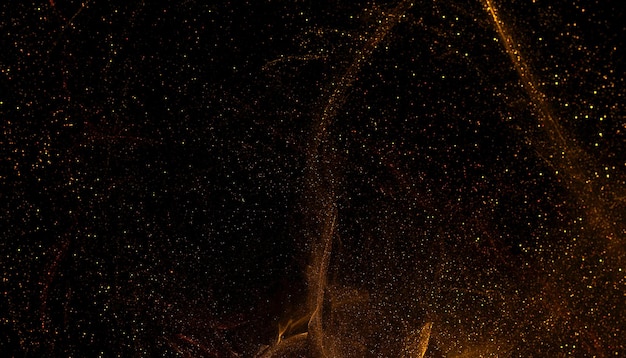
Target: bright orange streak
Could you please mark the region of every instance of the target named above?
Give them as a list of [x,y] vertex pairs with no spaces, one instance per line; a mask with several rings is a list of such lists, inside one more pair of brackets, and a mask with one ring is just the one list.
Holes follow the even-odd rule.
[[423,358],[427,351],[432,330],[433,322],[427,322],[422,326],[421,330],[413,334],[408,336],[405,340],[405,345],[404,350],[402,353],[402,358]]
[[553,115],[545,94],[540,91],[532,72],[518,49],[518,46],[502,20],[492,0],[483,0],[513,65],[518,73],[523,85],[531,100],[531,105],[535,108],[538,118],[550,140],[555,144],[542,148],[534,148],[540,156],[561,175],[570,191],[578,197],[588,216],[595,225],[601,228],[602,235],[606,237],[614,236],[622,230],[615,227],[612,223],[617,221],[607,208],[612,205],[604,201],[600,192],[598,181],[593,174],[592,158],[563,134],[561,127]]
[[[531,100],[531,104],[537,111],[538,118],[549,138],[554,144],[544,148],[535,148],[540,156],[550,165],[554,167],[563,178],[569,191],[576,196],[585,212],[593,230],[597,236],[592,242],[599,252],[610,253],[621,268],[626,260],[626,254],[624,248],[624,235],[626,229],[612,209],[615,204],[608,201],[602,196],[602,185],[594,175],[593,159],[571,140],[566,139],[550,108],[545,94],[538,89],[537,82],[504,23],[500,18],[492,0],[483,0],[488,12],[494,23],[499,36]],[[596,336],[581,320],[573,319],[572,324],[578,327],[585,327],[581,331],[591,331],[592,338]],[[594,344],[595,353],[603,355],[600,345]],[[544,157],[541,152],[547,151],[548,156]],[[561,154],[553,157],[549,152]],[[550,292],[547,297],[553,296]],[[606,271],[604,275],[610,275]],[[606,249],[602,250],[603,245]]]
[[513,39],[504,23],[500,18],[492,0],[484,0],[485,4],[490,15],[493,20],[500,38],[503,41],[505,49],[521,79],[525,88],[538,112],[540,121],[543,123],[551,139],[557,142],[561,148],[567,148],[567,142],[562,133],[560,126],[554,118],[548,105],[546,99],[546,95],[539,90],[537,83],[529,67],[517,47]]

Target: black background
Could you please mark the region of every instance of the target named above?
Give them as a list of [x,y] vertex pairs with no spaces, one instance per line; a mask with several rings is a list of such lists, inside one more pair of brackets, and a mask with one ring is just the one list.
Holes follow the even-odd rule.
[[[396,7],[394,2],[337,1],[171,2],[51,1],[47,2],[13,2],[1,6],[2,205],[0,347],[4,356],[253,356],[276,341],[280,326],[300,316],[307,294],[306,270],[315,241],[304,240],[310,227],[307,167],[314,127],[344,76],[376,33],[377,25]],[[330,123],[323,158],[334,192],[338,221],[328,278],[325,328],[336,351],[347,356],[399,356],[404,340],[427,322],[434,322],[427,356],[611,356],[626,352],[624,252],[626,179],[624,88],[624,10],[620,2],[510,1],[494,4],[544,96],[542,113],[513,64],[482,1],[416,2],[363,63]],[[557,142],[541,120],[547,112],[558,122],[565,139]],[[574,160],[559,159],[563,151]]]

